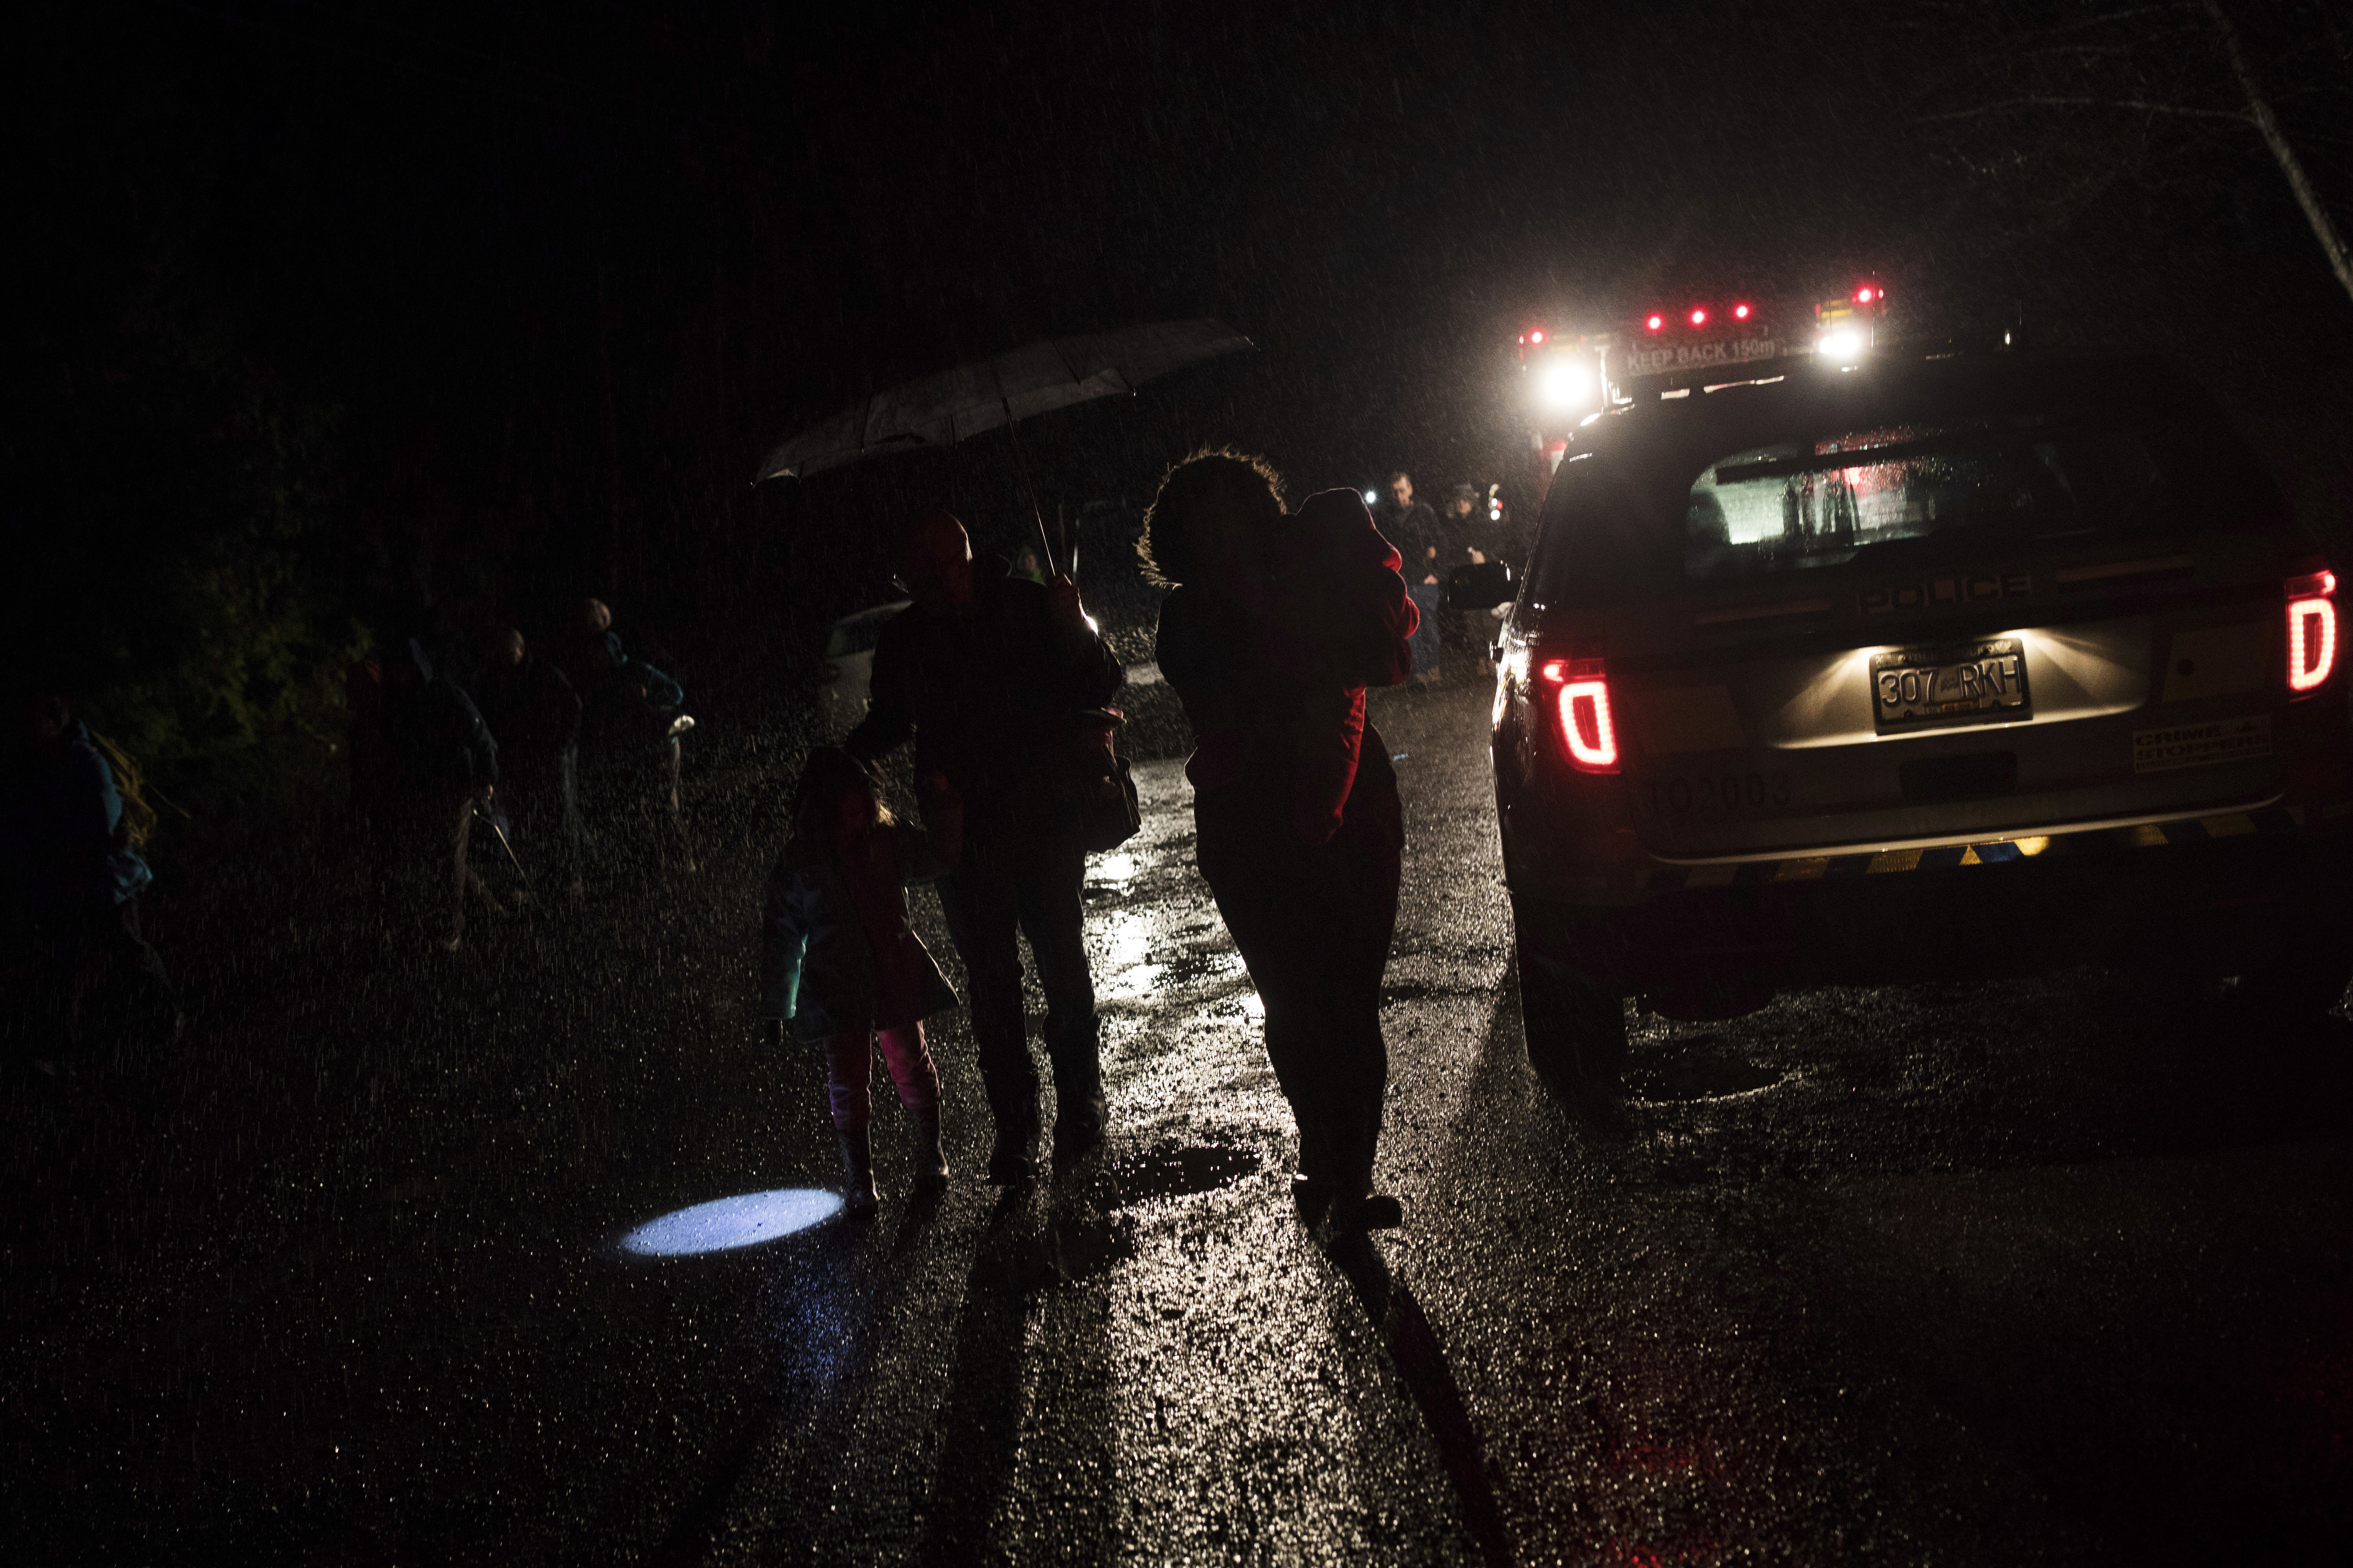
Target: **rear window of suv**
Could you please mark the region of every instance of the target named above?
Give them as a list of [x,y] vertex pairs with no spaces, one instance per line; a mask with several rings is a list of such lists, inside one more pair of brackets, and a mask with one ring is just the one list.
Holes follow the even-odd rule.
[[2057,548],[2109,538],[2269,525],[2283,513],[2278,492],[2209,403],[2162,375],[2085,379],[2080,363],[2038,378],[2021,377],[2009,366],[1953,376],[1869,377],[1704,395],[1715,407],[1641,409],[1564,464],[1556,478],[1534,575],[1536,598],[1547,604],[1596,603],[1704,581],[1834,569],[1894,549]]

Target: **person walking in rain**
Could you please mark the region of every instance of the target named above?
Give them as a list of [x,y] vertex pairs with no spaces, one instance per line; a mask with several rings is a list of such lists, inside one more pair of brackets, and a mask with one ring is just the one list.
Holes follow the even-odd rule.
[[812,753],[792,802],[790,837],[766,884],[761,969],[762,1009],[773,1043],[789,1027],[797,1038],[825,1047],[831,1116],[838,1134],[851,1212],[865,1215],[876,1207],[870,1136],[872,1057],[877,1044],[915,1130],[915,1193],[920,1195],[943,1186],[950,1175],[942,1143],[939,1078],[924,1039],[922,1019],[955,1005],[957,998],[910,924],[903,887],[947,873],[961,850],[961,815],[951,803],[933,811],[929,831],[893,822],[872,775],[846,752],[828,746]]
[[500,797],[514,833],[516,849],[539,872],[546,886],[564,886],[576,898],[582,889],[581,832],[576,795],[577,746],[583,707],[568,679],[551,662],[529,648],[519,630],[501,627],[490,637],[485,670],[476,691],[477,706],[498,746],[503,784]]
[[1286,513],[1275,473],[1258,459],[1223,452],[1194,456],[1166,475],[1147,515],[1141,549],[1152,577],[1171,587],[1156,636],[1159,667],[1182,702],[1198,742],[1186,769],[1196,792],[1197,859],[1263,1004],[1265,1049],[1298,1125],[1300,1167],[1293,1187],[1303,1219],[1350,1231],[1395,1226],[1403,1215],[1395,1198],[1374,1193],[1373,1174],[1388,1076],[1379,992],[1398,908],[1403,837],[1400,800],[1384,741],[1365,715],[1366,687],[1405,681],[1419,616],[1398,569],[1399,558],[1354,491],[1324,491]]
[[1045,1040],[1055,1088],[1054,1157],[1072,1160],[1103,1142],[1106,1113],[1099,1062],[1099,1026],[1082,929],[1085,851],[1075,823],[1058,822],[1045,805],[1056,792],[1039,768],[1086,710],[1102,707],[1123,683],[1124,671],[1083,612],[1075,584],[1060,574],[1045,584],[976,574],[967,532],[954,514],[939,510],[915,520],[902,540],[898,565],[913,604],[881,628],[873,658],[870,712],[844,742],[852,755],[870,763],[913,739],[917,776],[934,780],[924,812],[961,804],[965,855],[942,887],[943,909],[969,978],[973,1033],[997,1131],[988,1169],[992,1182],[1021,1182],[1034,1172],[1040,1121],[1038,1076],[1027,1046],[1018,937],[1027,935],[1047,1005]]
[[84,1003],[110,960],[138,974],[169,1011],[175,1037],[182,1026],[178,997],[162,959],[141,932],[137,899],[153,876],[137,849],[135,827],[108,758],[67,697],[52,690],[20,695],[13,745],[0,784],[0,865],[6,880],[6,942],[12,967],[29,959],[36,971],[35,989],[63,992],[63,1036],[69,1048],[81,1045]]
[[1379,530],[1401,553],[1400,572],[1419,616],[1419,627],[1413,636],[1410,682],[1417,687],[1432,684],[1440,677],[1441,642],[1438,615],[1445,575],[1454,563],[1440,521],[1428,503],[1416,500],[1411,475],[1398,470],[1388,477],[1387,497],[1379,504],[1376,515]]

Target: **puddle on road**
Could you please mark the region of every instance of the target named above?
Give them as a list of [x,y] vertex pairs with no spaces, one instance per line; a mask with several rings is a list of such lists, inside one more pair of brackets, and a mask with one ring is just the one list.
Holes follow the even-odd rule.
[[1165,1143],[1113,1160],[1110,1167],[1106,1207],[1124,1207],[1154,1199],[1198,1194],[1231,1185],[1260,1169],[1261,1160],[1255,1151],[1219,1144],[1182,1145]]
[[1639,1052],[1623,1073],[1630,1098],[1653,1103],[1689,1102],[1729,1098],[1770,1088],[1783,1081],[1784,1072],[1754,1063],[1727,1049],[1712,1037],[1703,1037],[1672,1046],[1659,1053]]
[[1238,953],[1212,953],[1183,954],[1171,959],[1162,965],[1153,988],[1159,989],[1193,984],[1200,980],[1241,972],[1242,964]]

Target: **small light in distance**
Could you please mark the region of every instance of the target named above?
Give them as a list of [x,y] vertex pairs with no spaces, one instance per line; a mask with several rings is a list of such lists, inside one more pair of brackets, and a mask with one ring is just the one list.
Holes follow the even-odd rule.
[[843,1199],[837,1194],[827,1190],[790,1188],[740,1194],[696,1205],[660,1216],[631,1229],[620,1241],[621,1250],[644,1257],[679,1257],[737,1249],[777,1239],[822,1223],[842,1210]]
[[1589,400],[1592,389],[1591,376],[1581,365],[1571,363],[1557,363],[1546,369],[1540,387],[1547,403],[1556,408],[1568,409],[1582,406]]
[[1691,325],[1696,328],[1704,325],[1708,319],[1708,312],[1704,308],[1695,307],[1689,311],[1689,321]]
[[1662,330],[1664,323],[1664,319],[1662,314],[1652,313],[1646,319],[1646,330],[1655,332]]
[[1752,307],[1746,302],[1736,304],[1733,309],[1733,315],[1736,320],[1745,321],[1748,320],[1752,313]]
[[1869,304],[1879,296],[1871,286],[1863,286],[1856,291],[1855,300],[1858,304]]
[[1363,493],[1363,498],[1367,507],[1376,504],[1377,500],[1377,494],[1375,490],[1367,489]]
[[1544,343],[1546,334],[1540,330],[1532,333],[1529,341],[1536,344]]

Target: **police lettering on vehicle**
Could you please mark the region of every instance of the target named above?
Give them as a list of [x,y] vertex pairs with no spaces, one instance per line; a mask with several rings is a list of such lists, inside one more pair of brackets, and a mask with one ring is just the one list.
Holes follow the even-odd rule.
[[1859,597],[1860,611],[1866,616],[1997,599],[2031,596],[2031,580],[2028,572],[2006,570],[1988,573],[1976,573],[1916,581],[1862,591]]

